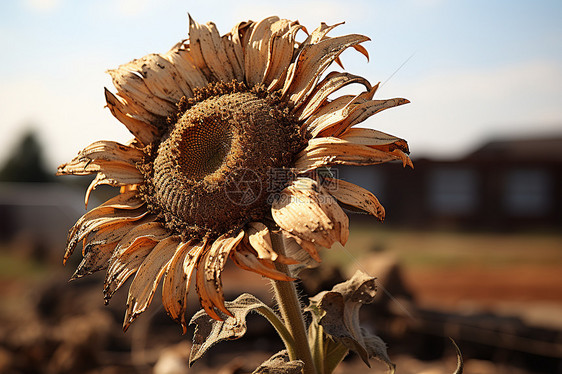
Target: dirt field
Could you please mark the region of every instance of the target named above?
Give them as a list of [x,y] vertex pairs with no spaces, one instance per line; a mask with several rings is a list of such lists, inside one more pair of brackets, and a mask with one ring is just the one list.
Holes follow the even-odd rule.
[[[404,284],[414,295],[417,306],[428,309],[464,314],[489,310],[495,313],[519,317],[532,324],[562,330],[562,234],[519,233],[515,234],[446,232],[423,232],[395,230],[380,225],[369,226],[353,225],[350,238],[345,248],[338,246],[323,252],[325,266],[333,265],[342,269],[345,276],[359,267],[374,276],[380,276],[375,269],[384,262],[394,263],[400,270]],[[59,277],[73,270],[62,268],[58,261],[49,265],[30,260],[14,251],[4,250],[0,254],[0,317],[4,323],[34,320],[42,316],[30,317],[36,288],[55,276]],[[162,331],[162,326],[152,329],[147,328],[156,323],[160,315],[169,323],[165,315],[161,313],[152,318],[140,318],[127,334],[122,334],[119,326],[124,308],[125,289],[110,307],[116,321],[108,325],[118,341],[132,339],[139,330],[148,342]],[[258,276],[229,267],[224,279],[225,290],[234,293],[251,292],[267,300],[271,296],[268,283]],[[401,373],[451,373],[455,365],[454,353],[449,349],[443,361],[429,362],[415,360],[411,357],[394,354],[393,359],[399,366]],[[90,281],[87,301],[91,303],[91,309],[109,313],[103,305],[101,296],[102,280],[81,280],[69,285],[62,281],[60,291],[66,291]],[[515,371],[511,366],[502,371],[493,360],[479,361],[473,359],[466,363],[467,372],[490,373],[529,373],[532,371]],[[352,360],[345,363],[340,372],[368,372],[362,363]],[[189,337],[178,335],[177,325],[168,327],[173,340],[188,343]],[[116,355],[122,363],[132,358],[126,351],[129,343],[121,342],[123,352]],[[12,360],[7,353],[11,346],[7,344],[5,349],[0,349],[0,368],[3,360]],[[161,353],[157,345],[152,351],[152,366]],[[200,363],[199,368],[189,372],[205,372],[208,363]],[[231,358],[226,361],[235,368],[237,358]],[[226,349],[229,343],[234,347],[244,342],[223,343]],[[150,372],[148,365],[147,371],[134,369],[131,373]],[[96,360],[103,362],[108,359],[107,354]],[[63,306],[53,305],[49,307],[65,310]],[[73,301],[62,296],[63,303]],[[181,348],[181,358],[188,352]],[[116,372],[128,373],[122,368]],[[9,331],[8,324],[4,324],[5,330]],[[60,317],[62,327],[65,319]],[[62,343],[53,340],[53,345]],[[46,321],[46,327],[53,322]],[[156,296],[155,303],[160,304]]]

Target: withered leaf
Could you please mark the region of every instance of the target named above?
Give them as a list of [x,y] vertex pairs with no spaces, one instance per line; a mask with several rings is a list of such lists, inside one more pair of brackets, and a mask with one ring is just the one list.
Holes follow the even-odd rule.
[[308,309],[312,314],[313,318],[334,341],[357,353],[370,368],[369,359],[373,358],[383,361],[394,373],[394,365],[388,357],[385,344],[378,336],[370,334],[359,325],[359,311],[362,305],[372,303],[376,292],[375,279],[358,270],[350,280],[336,285],[331,291],[324,291],[309,299],[311,303]]
[[211,347],[220,342],[226,340],[234,340],[243,336],[247,330],[246,321],[246,316],[253,311],[263,315],[277,330],[283,338],[283,333],[288,334],[288,331],[278,331],[284,328],[280,319],[272,309],[251,294],[246,293],[241,295],[233,301],[225,303],[226,308],[231,312],[233,316],[228,316],[220,311],[216,311],[223,320],[219,321],[212,318],[203,310],[198,311],[191,319],[190,324],[195,324],[196,326],[193,338],[193,343],[190,354],[189,363],[190,367],[197,360],[203,356]]
[[260,365],[257,369],[252,372],[252,374],[300,374],[304,365],[304,362],[300,360],[296,360],[290,361],[289,356],[287,350],[282,350],[274,355],[269,359]]

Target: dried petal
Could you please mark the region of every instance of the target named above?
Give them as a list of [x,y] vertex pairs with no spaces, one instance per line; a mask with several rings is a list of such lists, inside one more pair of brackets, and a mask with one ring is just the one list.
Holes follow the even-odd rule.
[[148,255],[140,266],[132,283],[129,289],[127,304],[127,308],[124,320],[123,329],[127,330],[131,323],[150,305],[152,298],[169,262],[173,256],[179,243],[179,238],[176,236],[171,236],[164,239],[157,244]]
[[332,196],[326,193],[317,182],[309,178],[297,178],[294,182],[282,191],[279,199],[272,204],[272,216],[276,223],[284,230],[306,241],[313,242],[329,249],[336,240],[344,244],[348,235],[348,219]]

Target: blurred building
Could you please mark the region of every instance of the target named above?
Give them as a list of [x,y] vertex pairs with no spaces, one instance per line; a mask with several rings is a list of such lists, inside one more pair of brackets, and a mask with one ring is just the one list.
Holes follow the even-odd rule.
[[414,160],[415,170],[405,169],[396,164],[374,165],[367,172],[364,167],[338,167],[337,172],[340,178],[356,183],[374,192],[386,209],[388,223],[418,227],[460,227],[482,229],[505,230],[523,228],[562,228],[562,137],[539,139],[492,141],[462,159],[443,161],[424,159]]
[[85,211],[84,206],[84,193],[83,188],[78,188],[58,183],[17,183],[1,182],[0,187],[0,241],[9,243],[15,240],[19,242],[25,241],[28,245],[46,249],[51,248],[58,248],[61,252],[64,247],[68,230]]

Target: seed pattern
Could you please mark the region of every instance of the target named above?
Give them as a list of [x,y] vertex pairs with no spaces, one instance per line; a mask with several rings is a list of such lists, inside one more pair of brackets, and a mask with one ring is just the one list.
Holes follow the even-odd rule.
[[[292,160],[305,146],[305,140],[299,135],[300,125],[285,109],[286,104],[258,87],[251,90],[244,90],[239,84],[233,83],[229,85],[210,85],[205,93],[187,103],[179,102],[178,107],[186,110],[172,118],[168,132],[164,135],[154,155],[153,165],[147,179],[150,192],[144,195],[154,213],[159,214],[168,226],[185,237],[202,236],[216,236],[237,228],[251,220],[262,219],[268,210],[267,200],[270,193],[280,192],[284,185],[278,185],[279,191],[267,191],[271,168],[280,168],[290,164]],[[249,203],[233,200],[230,194],[241,187],[238,183],[249,177],[256,180],[252,192],[255,196]],[[220,95],[207,95],[219,91]]]

